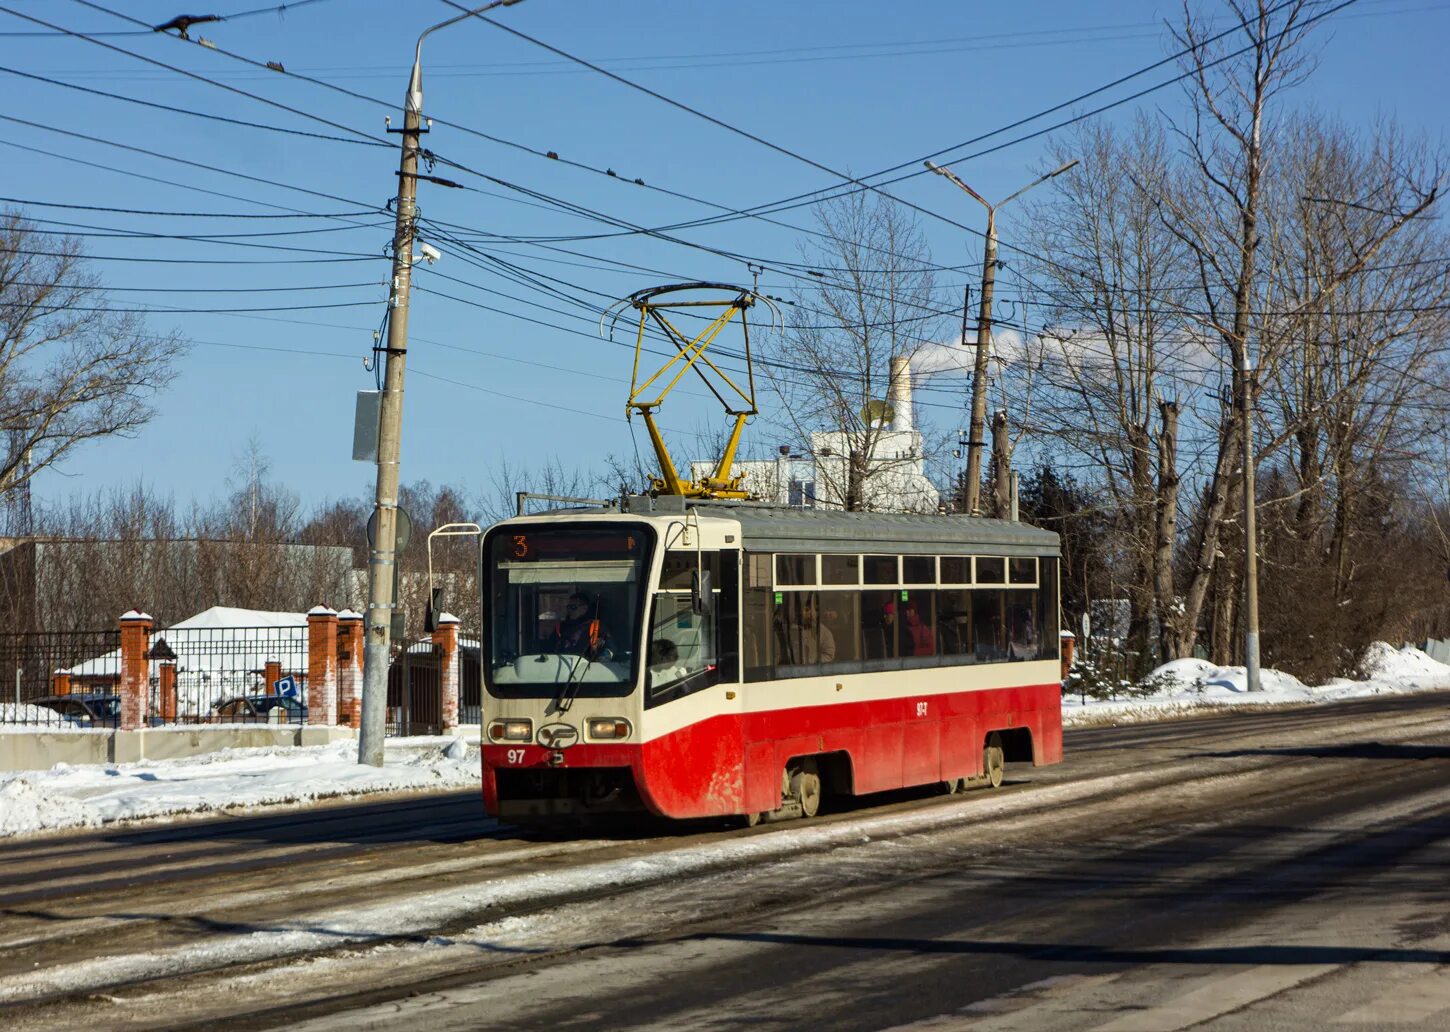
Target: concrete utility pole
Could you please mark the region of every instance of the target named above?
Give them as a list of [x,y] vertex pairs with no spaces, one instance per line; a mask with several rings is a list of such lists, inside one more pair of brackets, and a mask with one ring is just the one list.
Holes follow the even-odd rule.
[[982,452],[985,444],[986,398],[991,339],[992,308],[998,243],[995,219],[997,210],[1034,187],[1071,169],[1080,162],[1074,158],[1055,170],[1038,178],[994,205],[990,203],[951,171],[928,160],[924,162],[926,168],[948,179],[986,207],[988,215],[985,242],[968,441],[968,457],[965,508],[972,515],[980,515],[980,497]]
[[1262,691],[1260,669],[1259,640],[1259,615],[1257,581],[1256,489],[1255,464],[1252,439],[1253,421],[1253,373],[1246,342],[1241,367],[1240,404],[1242,419],[1243,449],[1243,483],[1245,507],[1244,576],[1245,637],[1244,642],[1247,692]]
[[359,763],[383,766],[387,684],[391,647],[392,615],[396,611],[395,576],[400,453],[409,307],[416,215],[417,169],[423,131],[421,67],[421,46],[430,33],[496,7],[512,5],[520,0],[495,0],[427,28],[418,38],[405,101],[393,247],[393,273],[385,357],[384,387],[381,400],[375,501],[376,531],[370,548],[368,568],[369,583],[364,642],[364,670],[359,737]]

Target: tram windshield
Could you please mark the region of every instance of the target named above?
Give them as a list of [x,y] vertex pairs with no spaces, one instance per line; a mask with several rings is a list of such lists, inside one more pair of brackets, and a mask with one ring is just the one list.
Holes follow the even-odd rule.
[[639,633],[652,532],[642,526],[557,524],[503,527],[493,532],[486,551],[489,653],[486,676],[490,690],[500,697],[525,697],[555,694],[566,688],[570,696],[627,695],[635,682]]

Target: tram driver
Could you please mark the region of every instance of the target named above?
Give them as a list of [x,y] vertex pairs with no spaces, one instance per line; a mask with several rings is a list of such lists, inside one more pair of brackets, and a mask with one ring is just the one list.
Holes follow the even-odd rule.
[[612,651],[609,644],[609,636],[598,616],[597,608],[584,594],[576,592],[568,597],[564,610],[564,619],[558,622],[546,642],[547,649],[552,652],[579,654],[592,661],[612,659]]

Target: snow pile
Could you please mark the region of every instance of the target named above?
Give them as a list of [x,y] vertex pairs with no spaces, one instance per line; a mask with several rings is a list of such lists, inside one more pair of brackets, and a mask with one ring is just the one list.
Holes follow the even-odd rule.
[[1360,664],[1360,673],[1365,679],[1375,681],[1406,681],[1417,685],[1422,682],[1450,679],[1450,666],[1435,660],[1421,650],[1410,645],[1397,649],[1385,642],[1375,642],[1367,650]]
[[1219,667],[1201,659],[1181,659],[1162,665],[1133,687],[1132,698],[1114,699],[1083,698],[1068,687],[1063,695],[1063,723],[1068,726],[1109,722],[1124,723],[1231,706],[1304,704],[1414,690],[1450,688],[1450,665],[1439,663],[1411,645],[1400,649],[1379,641],[1370,646],[1361,665],[1362,681],[1335,678],[1319,686],[1309,686],[1290,674],[1267,668],[1260,671],[1261,692],[1248,693],[1246,668],[1239,666]]
[[80,727],[75,721],[69,720],[56,711],[48,708],[27,703],[0,703],[0,731],[9,729],[30,731],[40,726],[50,730],[74,730]]
[[63,796],[54,796],[40,789],[27,778],[14,776],[0,784],[0,838],[48,828],[87,826],[99,823],[99,819],[90,814],[80,802]]
[[376,768],[356,763],[357,744],[349,739],[318,747],[275,747],[230,749],[183,759],[97,765],[57,764],[49,770],[0,774],[0,837],[149,817],[227,810],[381,792],[476,787],[480,781],[478,754],[459,739],[434,739],[422,748],[414,744],[388,742],[385,767]]

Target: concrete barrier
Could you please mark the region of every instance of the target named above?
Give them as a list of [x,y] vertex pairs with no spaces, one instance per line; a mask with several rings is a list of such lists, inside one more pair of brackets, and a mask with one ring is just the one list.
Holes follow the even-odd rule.
[[263,725],[240,727],[175,726],[124,731],[120,730],[30,731],[0,730],[0,770],[45,770],[61,762],[71,765],[134,762],[144,759],[175,759],[205,754],[229,748],[325,745],[341,739],[354,739],[357,732],[350,727]]

